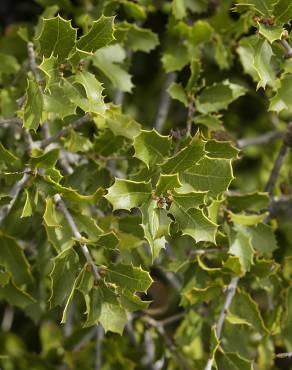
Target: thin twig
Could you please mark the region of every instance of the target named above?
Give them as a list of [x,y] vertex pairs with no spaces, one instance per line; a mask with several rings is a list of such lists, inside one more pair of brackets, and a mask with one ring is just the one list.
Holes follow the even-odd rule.
[[[73,235],[78,241],[82,241],[82,237],[71,214],[67,208],[64,202],[59,194],[54,195],[54,201],[57,207],[60,209],[64,216],[71,230]],[[100,280],[100,276],[96,265],[88,249],[86,244],[81,242],[80,244],[82,252],[88,263],[91,267],[95,278],[96,283]]]
[[227,251],[227,248],[206,248],[202,249],[192,249],[189,253],[188,255],[191,256],[199,256],[208,254],[212,254],[216,253],[225,252]]
[[287,58],[287,59],[292,57],[292,48],[287,40],[283,39],[279,41],[282,43],[280,44],[282,44],[286,51],[285,58]]
[[173,72],[172,72],[168,74],[167,75],[163,85],[161,92],[159,104],[154,124],[154,128],[159,132],[162,132],[164,127],[165,122],[167,117],[170,105],[171,98],[167,91],[167,90],[171,83],[175,81],[177,77],[177,73]]
[[96,334],[95,353],[95,370],[100,370],[102,366],[102,342],[104,335],[104,331],[101,325],[99,323],[96,327]]
[[45,149],[49,144],[54,143],[59,141],[59,139],[68,135],[72,129],[76,129],[85,123],[89,121],[90,117],[90,114],[85,114],[85,115],[74,122],[67,127],[64,128],[60,130],[57,134],[50,137],[41,141],[40,146],[41,149]]
[[187,119],[186,134],[187,136],[191,135],[192,124],[194,115],[196,110],[194,102],[194,99],[191,95],[188,100],[189,100],[188,105],[188,112]]
[[[226,290],[226,295],[224,303],[218,319],[215,325],[216,335],[218,339],[219,340],[220,340],[224,323],[226,316],[228,310],[231,304],[236,291],[237,286],[239,281],[239,276],[238,278],[237,276],[232,278]],[[212,369],[213,359],[211,356],[208,360],[204,370],[210,370]]]
[[38,84],[41,80],[40,73],[39,75],[38,67],[36,61],[36,57],[33,43],[32,42],[28,42],[27,45],[27,49],[29,62],[29,66],[35,79]]
[[283,137],[285,133],[282,131],[277,130],[273,130],[253,138],[241,139],[237,140],[237,147],[241,149],[242,148],[249,146],[256,145],[265,144],[270,142],[279,138],[283,138]]
[[276,354],[276,357],[279,358],[288,358],[292,357],[292,352],[283,352],[285,353],[280,353]]
[[14,315],[14,307],[7,305],[4,311],[1,327],[2,331],[5,332],[9,332],[11,329],[13,323]]
[[165,326],[166,326],[173,323],[174,322],[179,321],[186,316],[186,312],[183,311],[171,316],[164,319],[158,321],[160,325]]
[[6,217],[10,212],[12,208],[15,203],[18,196],[25,186],[29,179],[31,175],[31,174],[30,170],[29,172],[25,172],[20,180],[15,183],[10,191],[10,195],[12,199],[10,201],[8,204],[3,206],[0,210],[0,226]]
[[275,161],[269,178],[265,187],[265,191],[269,193],[270,196],[273,192],[278,177],[285,158],[288,151],[288,149],[287,145],[283,142],[277,157]]

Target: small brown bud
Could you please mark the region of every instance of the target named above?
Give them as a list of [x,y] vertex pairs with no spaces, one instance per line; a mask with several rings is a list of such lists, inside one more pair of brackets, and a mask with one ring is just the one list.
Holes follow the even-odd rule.
[[281,36],[283,40],[284,39],[287,39],[289,36],[289,32],[285,29],[284,29]]

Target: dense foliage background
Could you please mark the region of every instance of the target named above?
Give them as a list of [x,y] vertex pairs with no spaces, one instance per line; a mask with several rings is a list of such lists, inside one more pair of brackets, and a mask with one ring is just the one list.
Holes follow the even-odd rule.
[[0,361],[2,370],[97,369],[225,369],[292,369],[292,232],[292,180],[290,148],[292,144],[292,51],[290,38],[292,7],[290,0],[253,0],[249,1],[209,0],[36,0],[36,1],[0,1],[1,36],[0,41],[0,185]]

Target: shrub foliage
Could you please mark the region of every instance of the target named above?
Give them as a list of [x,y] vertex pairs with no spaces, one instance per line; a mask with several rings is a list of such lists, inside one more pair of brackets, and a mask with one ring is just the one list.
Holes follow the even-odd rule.
[[0,42],[0,137],[1,174],[0,221],[0,293],[2,318],[1,357],[3,370],[95,369],[203,369],[207,370],[288,369],[292,349],[291,226],[291,164],[289,148],[292,144],[292,49],[289,36],[292,7],[290,0],[201,1],[183,0],[161,1],[139,0],[103,1],[37,0],[42,9],[36,21],[11,24],[2,31]]

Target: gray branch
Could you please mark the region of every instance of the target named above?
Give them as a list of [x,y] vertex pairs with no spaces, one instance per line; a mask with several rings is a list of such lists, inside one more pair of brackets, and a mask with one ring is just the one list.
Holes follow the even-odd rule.
[[274,131],[270,131],[256,137],[252,138],[243,139],[239,139],[237,142],[237,146],[241,149],[248,146],[265,144],[275,140],[279,138],[283,138],[283,137],[285,133],[281,131],[275,130]]
[[[224,303],[218,319],[215,325],[216,334],[218,339],[219,340],[220,340],[224,323],[226,316],[228,310],[231,304],[236,291],[237,286],[239,281],[239,276],[238,278],[237,276],[232,278],[226,290],[226,295]],[[208,360],[204,370],[210,370],[212,369],[213,359],[211,356]]]
[[102,366],[102,342],[104,335],[104,331],[101,325],[99,323],[96,327],[96,334],[95,353],[95,370],[100,370]]
[[287,58],[291,58],[292,56],[292,48],[287,40],[283,39],[280,41],[284,48],[285,48],[286,52],[286,53],[285,57]]
[[84,124],[90,120],[90,114],[85,114],[85,115],[74,122],[67,127],[64,128],[60,130],[57,134],[50,137],[41,141],[40,146],[41,149],[45,149],[46,147],[52,143],[58,142],[60,138],[61,138],[68,135],[72,129],[76,129]]
[[38,70],[38,66],[36,62],[36,57],[33,43],[32,42],[28,42],[27,45],[27,49],[29,62],[29,66],[36,81],[38,84],[41,80],[41,78]]
[[67,208],[64,202],[59,194],[54,195],[54,201],[57,207],[60,209],[64,216],[71,230],[73,235],[80,243],[81,249],[84,256],[86,260],[91,267],[95,278],[96,283],[100,280],[100,276],[96,265],[88,249],[86,244],[81,242],[82,241],[82,237],[71,214]]
[[272,194],[276,184],[277,179],[279,175],[280,171],[285,159],[288,149],[287,145],[283,142],[277,157],[275,161],[269,178],[265,187],[265,191],[269,193],[270,196]]
[[168,113],[170,105],[171,98],[167,91],[167,90],[171,83],[175,81],[178,75],[174,72],[172,72],[168,74],[164,82],[161,92],[159,104],[154,124],[154,128],[159,132],[163,131],[164,126]]

